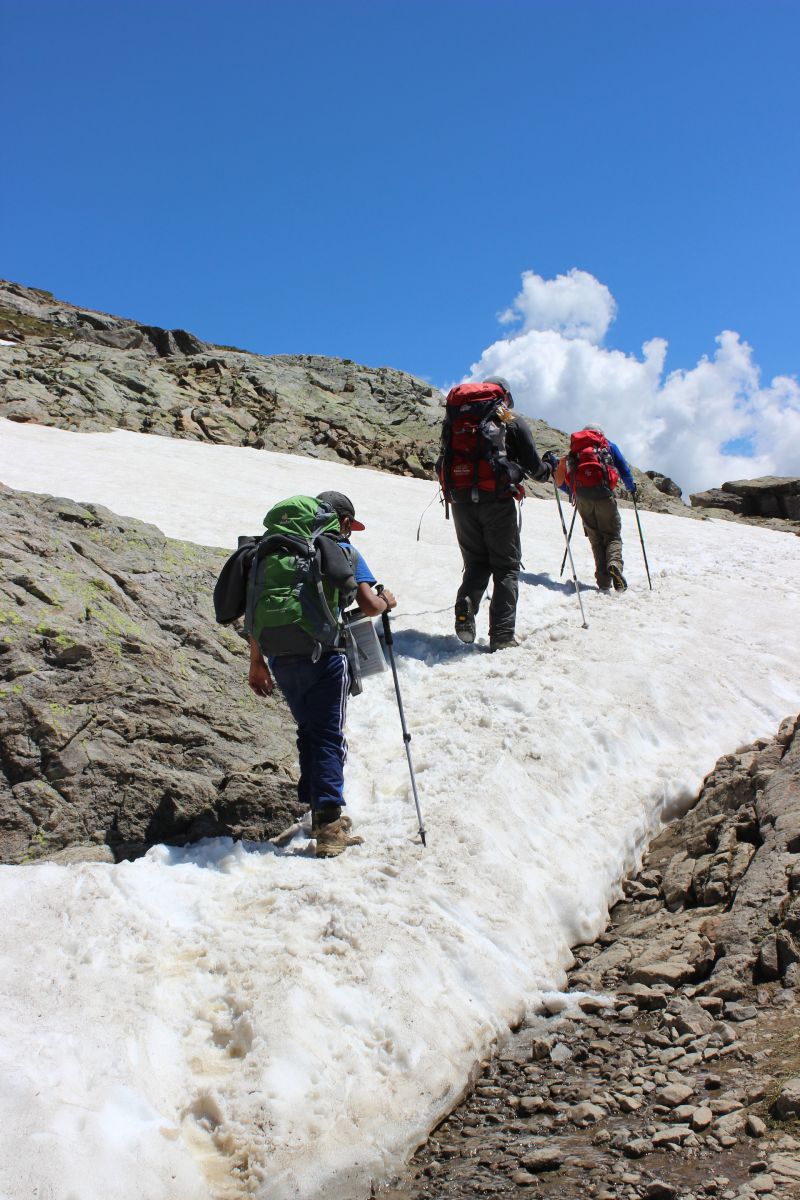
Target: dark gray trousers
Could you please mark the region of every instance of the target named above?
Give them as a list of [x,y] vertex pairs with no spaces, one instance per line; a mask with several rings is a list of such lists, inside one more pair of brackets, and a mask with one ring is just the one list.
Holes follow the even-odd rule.
[[584,531],[591,545],[595,561],[596,582],[600,588],[611,588],[612,580],[607,568],[614,562],[623,569],[621,530],[621,522],[617,505],[613,497],[597,499],[588,499],[577,492],[577,508],[582,520]]
[[477,613],[490,578],[494,581],[489,616],[489,634],[491,640],[504,640],[514,636],[521,554],[516,502],[512,499],[499,501],[493,498],[481,499],[476,504],[469,501],[452,504],[451,510],[464,565],[462,582],[457,594],[458,601],[468,597]]

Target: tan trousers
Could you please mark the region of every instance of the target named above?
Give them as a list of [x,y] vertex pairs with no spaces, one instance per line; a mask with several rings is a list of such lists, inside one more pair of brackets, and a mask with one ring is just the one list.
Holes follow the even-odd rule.
[[577,492],[577,508],[582,521],[585,533],[590,542],[595,560],[595,574],[597,583],[600,588],[609,588],[613,585],[608,569],[610,564],[617,564],[621,571],[623,567],[621,531],[621,523],[617,505],[613,497],[594,499],[585,498]]

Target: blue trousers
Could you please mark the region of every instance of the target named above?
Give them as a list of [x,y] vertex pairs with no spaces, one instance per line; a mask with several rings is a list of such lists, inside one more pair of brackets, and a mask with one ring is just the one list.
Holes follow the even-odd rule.
[[296,722],[300,772],[298,799],[313,809],[329,804],[344,805],[344,766],[347,755],[347,744],[344,733],[349,680],[349,672],[346,655],[338,653],[325,654],[314,664],[308,656],[284,655],[271,658],[269,665]]

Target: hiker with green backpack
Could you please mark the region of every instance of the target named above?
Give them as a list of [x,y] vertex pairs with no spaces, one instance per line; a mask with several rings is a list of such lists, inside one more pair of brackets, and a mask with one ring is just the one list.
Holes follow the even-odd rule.
[[274,506],[263,520],[267,533],[255,545],[247,567],[245,626],[250,648],[249,686],[258,696],[270,695],[276,681],[296,722],[300,772],[297,797],[310,808],[317,857],[332,857],[363,839],[350,835],[351,821],[344,813],[344,768],[347,752],[344,726],[351,681],[345,645],[343,610],[354,601],[363,614],[373,618],[396,607],[396,599],[389,590],[375,591],[375,578],[365,561],[349,540],[351,533],[366,528],[355,517],[355,509],[348,496],[330,490],[316,497],[294,496]]

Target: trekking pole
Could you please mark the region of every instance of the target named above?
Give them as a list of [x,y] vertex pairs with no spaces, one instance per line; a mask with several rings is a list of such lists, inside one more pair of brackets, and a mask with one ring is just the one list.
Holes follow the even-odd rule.
[[416,539],[419,543],[420,537],[421,527],[423,519],[431,505],[436,498],[436,495],[434,495],[431,500],[426,506],[421,515],[420,518],[417,531]]
[[588,624],[586,620],[584,611],[578,582],[565,521],[557,486],[554,479],[553,481],[554,491],[566,544],[566,553],[569,559],[583,623],[582,628],[588,628]]
[[[419,834],[423,847],[426,846],[426,834],[423,823],[418,796],[414,770],[410,750],[411,735],[407,729],[402,701],[393,649],[393,640],[388,609],[382,613],[382,620],[385,644],[388,650],[393,677],[405,747],[409,768],[412,788],[419,825]],[[383,588],[379,587],[375,589],[380,592]]]
[[[577,513],[577,508],[573,513],[572,520],[570,526],[569,533],[567,539],[567,547],[570,544]],[[563,574],[567,558],[567,550],[565,547],[565,550],[559,574],[559,579]]]
[[632,498],[639,534],[643,555],[650,590],[652,590],[652,585],[642,529],[636,502],[635,493]]

